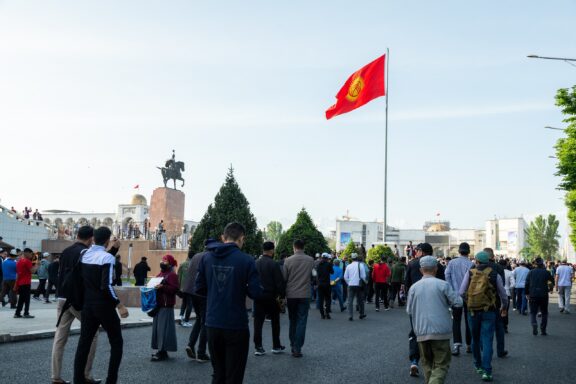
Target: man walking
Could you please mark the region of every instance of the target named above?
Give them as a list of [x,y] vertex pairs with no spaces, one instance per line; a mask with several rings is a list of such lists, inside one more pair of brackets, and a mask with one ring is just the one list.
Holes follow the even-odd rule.
[[450,284],[435,277],[437,270],[437,260],[432,256],[425,256],[420,259],[421,270],[423,277],[411,287],[408,296],[406,312],[411,316],[414,330],[418,343],[426,383],[440,384],[445,382],[451,359],[450,350],[450,340],[452,324],[449,308],[449,304],[454,309],[462,306],[463,302],[457,291],[453,290]]
[[348,286],[348,304],[347,304],[349,315],[349,321],[353,321],[354,305],[354,301],[355,297],[360,313],[359,318],[362,319],[366,318],[365,310],[364,287],[367,281],[367,275],[366,270],[360,262],[358,261],[359,257],[357,253],[352,253],[351,255],[352,263],[348,265],[344,274],[344,278]]
[[[29,312],[31,292],[32,273],[33,273],[37,270],[37,266],[34,266],[32,262],[33,256],[33,251],[29,248],[25,248],[23,251],[23,255],[18,261],[16,265],[16,274],[17,272],[16,284],[18,292],[18,302],[14,318],[25,318],[29,319],[34,318]],[[24,315],[20,314],[24,308]]]
[[[464,242],[459,245],[459,256],[448,263],[445,273],[446,280],[455,292],[459,292],[462,281],[474,264],[469,258],[470,252],[470,247],[468,243]],[[467,354],[471,352],[471,336],[469,324],[467,320],[468,316],[467,306],[465,305],[452,308],[453,338],[454,346],[453,344],[452,355],[457,356],[460,354],[460,349],[462,346],[462,341],[461,322],[464,314],[466,350]]]
[[289,319],[289,336],[291,347],[292,357],[299,358],[303,357],[301,349],[304,345],[308,313],[310,305],[312,271],[314,267],[314,259],[303,252],[305,245],[302,240],[295,240],[293,244],[294,254],[286,259],[284,263],[283,276],[286,283],[286,294]]
[[342,282],[343,280],[343,271],[340,265],[341,261],[339,259],[335,259],[333,265],[333,272],[330,277],[332,289],[331,288],[332,294],[332,298],[338,300],[339,307],[341,312],[345,312],[343,311],[347,309],[344,305],[343,292]]
[[396,297],[398,297],[398,302],[399,306],[405,305],[404,304],[400,297],[400,292],[405,279],[406,269],[406,257],[402,256],[398,261],[394,261],[393,265],[391,269],[390,286],[390,307],[393,308],[395,303]]
[[[496,312],[501,311],[504,317],[506,313],[507,298],[502,279],[495,270],[489,267],[489,253],[482,251],[475,255],[476,265],[465,276],[459,291],[466,299],[469,313],[468,320],[470,324],[472,339],[472,347],[474,363],[477,373],[481,375],[482,380],[488,382],[493,380],[491,363],[493,352],[493,342],[496,320]],[[501,307],[497,308],[496,300],[497,294],[500,298]]]
[[39,280],[39,284],[33,296],[34,300],[40,301],[40,295],[46,296],[46,287],[49,276],[48,274],[48,270],[50,263],[47,257],[50,257],[50,253],[45,252],[39,260],[39,265],[37,271],[37,275]]
[[[505,316],[503,316],[501,311],[497,311],[496,315],[495,332],[497,349],[497,355],[499,358],[503,358],[507,356],[508,352],[505,348],[505,336],[506,322],[508,315],[507,311]],[[506,286],[506,276],[503,268],[500,264],[496,263],[495,255],[492,248],[484,248],[484,251],[489,254],[489,260],[488,265],[491,269],[496,271],[502,280],[505,288]],[[496,306],[498,309],[501,305],[500,301],[500,297],[496,294]],[[506,309],[508,306],[508,302],[506,302]]]
[[146,257],[142,257],[140,262],[135,265],[133,273],[134,274],[135,282],[135,286],[144,286],[146,283],[147,276],[151,269],[147,263],[147,259]]
[[[433,256],[433,247],[428,243],[422,243],[417,245],[415,252],[414,259],[409,263],[406,271],[405,286],[406,292],[409,293],[411,286],[420,280],[423,276],[420,267],[420,258],[424,256]],[[409,372],[410,376],[417,377],[419,376],[419,372],[418,365],[420,358],[419,348],[417,342],[416,336],[413,329],[412,319],[411,322],[411,330],[409,334],[409,358],[411,363]],[[437,265],[436,278],[443,280],[445,280],[444,267],[439,264]]]
[[322,319],[331,319],[330,315],[331,309],[331,293],[330,276],[333,272],[333,267],[329,260],[331,256],[327,253],[323,253],[321,257],[321,261],[316,268],[317,272],[318,291],[319,299],[319,308]]
[[516,307],[518,314],[527,315],[527,301],[525,293],[525,284],[526,280],[529,270],[526,266],[526,261],[522,260],[519,265],[515,270],[514,268],[513,274],[515,282]]
[[[207,345],[207,339],[205,323],[206,317],[206,306],[207,304],[205,295],[199,295],[196,291],[196,279],[199,265],[205,255],[209,253],[207,249],[208,245],[217,242],[213,239],[207,239],[204,243],[205,251],[196,254],[191,258],[188,269],[184,292],[191,295],[192,304],[196,318],[190,334],[188,344],[185,350],[189,358],[194,359],[198,362],[202,363],[210,361],[210,356],[206,353]],[[195,349],[198,341],[197,350]]]
[[189,267],[190,261],[194,254],[188,251],[188,256],[186,260],[180,265],[177,273],[181,295],[182,302],[180,310],[180,325],[183,327],[192,327],[192,324],[190,323],[190,319],[192,308],[192,301],[191,294],[185,292],[185,285],[188,278]]
[[374,283],[375,293],[375,310],[378,311],[380,310],[380,301],[383,300],[384,302],[384,308],[387,312],[389,310],[388,281],[391,275],[390,269],[385,261],[385,256],[383,255],[379,261],[373,266],[372,275],[372,279]]
[[558,294],[558,301],[560,312],[566,314],[570,314],[570,299],[571,293],[572,283],[574,276],[574,270],[572,266],[568,265],[567,260],[563,260],[560,266],[556,269],[555,280],[556,290]]
[[209,252],[201,258],[195,283],[197,294],[207,295],[206,326],[208,342],[213,370],[213,384],[242,383],[248,355],[250,338],[246,305],[246,296],[257,299],[261,296],[262,290],[253,257],[241,251],[245,238],[245,229],[240,223],[230,223],[225,228],[222,237],[223,243],[213,243],[206,246]]
[[274,255],[275,246],[273,242],[267,241],[262,245],[263,253],[256,262],[256,267],[263,290],[262,296],[254,301],[254,335],[255,355],[260,356],[265,354],[265,350],[262,343],[262,328],[267,315],[271,321],[273,347],[271,351],[275,354],[281,353],[285,350],[280,341],[280,310],[276,299],[284,297],[285,291],[284,279],[279,264],[273,259]]
[[525,286],[526,297],[529,301],[531,322],[533,334],[534,336],[538,335],[537,313],[541,313],[541,318],[540,331],[543,336],[547,335],[548,306],[549,296],[549,292],[548,283],[554,283],[554,279],[550,273],[545,268],[543,259],[539,257],[535,259],[536,267],[528,273]]
[[129,314],[127,309],[119,300],[113,287],[114,267],[116,261],[114,256],[105,250],[110,245],[111,231],[106,227],[100,227],[94,231],[94,244],[83,254],[79,258],[81,278],[84,289],[84,301],[82,309],[80,336],[74,362],[74,384],[82,384],[86,383],[85,373],[94,338],[100,326],[107,332],[110,348],[110,356],[106,384],[116,384],[118,380],[118,373],[123,353],[123,341],[120,320],[116,308],[122,318],[126,318]]

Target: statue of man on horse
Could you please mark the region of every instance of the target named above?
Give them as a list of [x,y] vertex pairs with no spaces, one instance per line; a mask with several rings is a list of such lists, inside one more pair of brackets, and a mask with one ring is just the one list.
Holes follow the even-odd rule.
[[161,170],[161,173],[163,178],[164,186],[167,187],[168,180],[172,179],[174,183],[174,188],[176,191],[176,181],[178,180],[182,181],[182,188],[184,185],[184,180],[182,176],[182,172],[185,171],[184,162],[175,160],[175,151],[173,150],[172,158],[166,161],[165,167],[156,167]]

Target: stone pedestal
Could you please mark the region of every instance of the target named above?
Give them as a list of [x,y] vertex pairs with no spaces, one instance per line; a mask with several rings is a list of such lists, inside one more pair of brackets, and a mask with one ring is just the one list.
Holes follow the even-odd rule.
[[184,224],[185,194],[181,191],[168,188],[156,188],[153,192],[150,204],[150,208],[149,212],[150,218],[151,231],[156,231],[161,220],[163,220],[167,238],[174,236],[178,236],[182,234],[182,228]]

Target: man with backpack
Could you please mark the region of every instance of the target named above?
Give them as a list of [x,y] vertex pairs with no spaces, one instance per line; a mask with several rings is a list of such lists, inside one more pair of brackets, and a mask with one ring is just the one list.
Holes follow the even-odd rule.
[[[482,380],[488,382],[493,381],[491,361],[493,353],[493,341],[495,329],[497,312],[500,311],[503,317],[507,315],[507,297],[502,279],[495,270],[489,266],[490,255],[484,251],[476,253],[476,266],[471,268],[469,272],[464,277],[459,292],[465,298],[468,308],[468,320],[470,324],[472,339],[472,348],[474,364],[477,372],[481,376]],[[500,296],[501,306],[497,307],[496,295]]]

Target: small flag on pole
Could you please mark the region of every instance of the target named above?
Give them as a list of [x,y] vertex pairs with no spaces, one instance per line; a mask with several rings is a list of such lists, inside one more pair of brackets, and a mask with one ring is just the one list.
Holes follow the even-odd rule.
[[134,189],[139,189],[139,184],[138,184],[134,186]]
[[326,111],[326,118],[330,119],[335,116],[349,112],[364,105],[374,99],[386,95],[384,75],[385,61],[385,54],[365,66],[351,75],[336,96],[337,102]]

